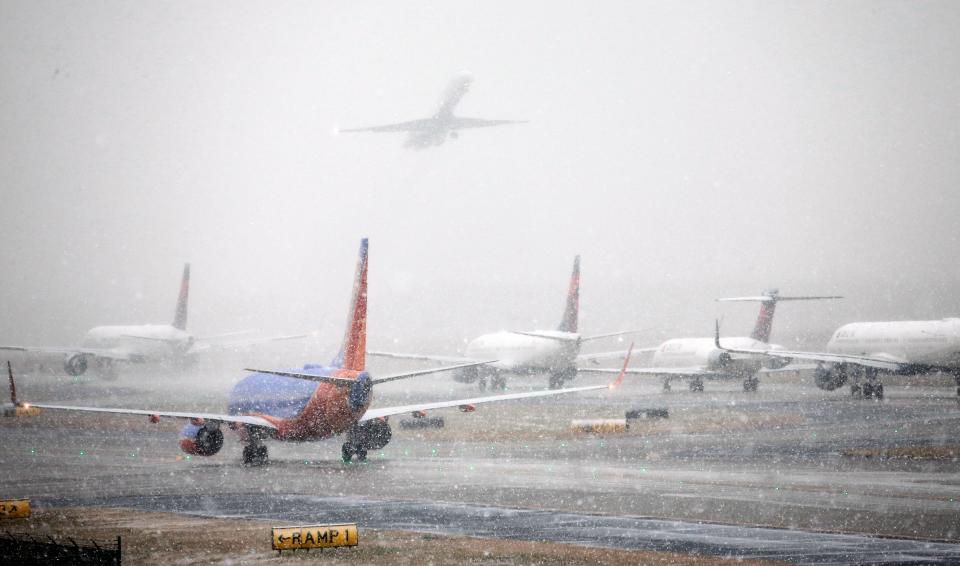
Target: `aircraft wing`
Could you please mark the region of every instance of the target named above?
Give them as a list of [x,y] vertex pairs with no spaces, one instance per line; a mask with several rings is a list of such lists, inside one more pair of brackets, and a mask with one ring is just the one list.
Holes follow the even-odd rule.
[[763,356],[779,358],[790,360],[806,360],[819,362],[840,363],[847,363],[891,371],[896,371],[902,368],[906,363],[891,358],[856,355],[837,354],[814,352],[791,351],[775,349],[763,350],[745,350],[720,348],[730,353],[757,356]]
[[459,117],[454,117],[449,123],[450,129],[461,129],[472,128],[489,127],[501,125],[526,123],[529,121],[523,120],[494,120]]
[[[629,375],[633,374],[638,375],[659,375],[670,376],[693,377],[707,377],[725,375],[721,373],[700,367],[654,367],[652,368],[629,368],[623,371]],[[577,368],[578,373],[620,373],[621,370],[610,368]]]
[[249,415],[227,415],[211,413],[177,412],[114,408],[84,407],[41,404],[30,403],[29,406],[45,409],[114,414],[153,416],[186,419],[202,419],[211,421],[249,425],[273,429],[277,428],[265,418]]
[[470,363],[479,362],[483,360],[476,360],[464,357],[435,355],[423,354],[416,354],[398,353],[378,351],[368,351],[367,354],[369,356],[391,358],[396,359],[405,359],[423,361],[432,361],[442,363],[449,363],[453,364],[460,363]]
[[[626,349],[621,351],[613,351],[584,354],[577,355],[577,361],[597,364],[599,360],[609,359],[620,360],[624,360],[628,352]],[[635,348],[631,351],[634,353],[648,353],[656,351],[658,347],[649,347],[647,348]]]
[[361,128],[357,128],[339,129],[338,132],[343,133],[370,132],[426,132],[434,131],[437,126],[436,120],[429,118],[383,125]]
[[436,409],[455,407],[463,407],[486,403],[556,395],[595,390],[609,389],[610,385],[599,385],[553,390],[544,390],[529,392],[470,398],[438,402],[414,404],[402,406],[369,409],[361,418],[360,422],[396,415]]
[[129,353],[111,349],[58,347],[52,347],[12,346],[0,345],[0,350],[29,352],[34,353],[61,354],[81,354],[94,357],[119,361],[136,361]]
[[205,339],[195,344],[191,349],[191,353],[207,351],[227,351],[240,348],[273,342],[306,338],[310,336],[309,332],[301,334],[281,335],[239,340],[221,341],[212,342]]

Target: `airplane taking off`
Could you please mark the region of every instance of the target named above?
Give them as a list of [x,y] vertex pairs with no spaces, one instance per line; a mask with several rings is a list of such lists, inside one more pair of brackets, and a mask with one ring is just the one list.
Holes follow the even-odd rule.
[[343,133],[370,132],[409,132],[404,147],[420,149],[443,144],[447,138],[457,139],[461,129],[488,127],[509,124],[525,123],[527,121],[505,120],[493,120],[461,117],[454,115],[454,109],[468,91],[473,79],[468,73],[461,73],[454,78],[448,86],[438,110],[429,118],[371,127],[344,129],[337,130]]
[[[663,387],[666,392],[671,389],[670,382],[674,379],[687,379],[690,391],[700,392],[704,390],[703,380],[742,380],[744,391],[752,392],[757,390],[759,383],[758,375],[762,368],[773,370],[782,368],[790,362],[779,358],[762,355],[767,352],[781,351],[783,346],[768,344],[777,303],[785,301],[835,299],[842,298],[838,296],[812,296],[792,297],[780,296],[778,289],[764,291],[760,296],[717,299],[722,302],[733,301],[761,302],[760,309],[754,329],[749,337],[733,337],[724,339],[725,343],[749,353],[717,347],[714,338],[684,338],[667,340],[654,349],[650,367],[626,369],[627,374],[659,375],[664,377]],[[609,373],[617,370],[593,368],[581,368],[582,373]]]
[[[819,388],[831,391],[839,388],[850,381],[851,396],[882,399],[884,394],[880,374],[907,375],[940,372],[952,374],[957,382],[957,395],[960,402],[960,318],[947,318],[940,320],[912,321],[863,322],[846,324],[835,331],[827,345],[825,352],[806,352],[740,347],[723,340],[723,350],[733,355],[759,355],[779,360],[785,364],[798,360],[818,362],[814,372],[814,381]],[[718,347],[720,343],[718,330],[716,340]]]
[[[365,370],[367,303],[368,240],[362,239],[343,344],[330,365],[308,364],[299,369],[284,371],[255,370],[234,386],[226,414],[67,406],[30,403],[34,408],[148,416],[153,423],[164,417],[189,420],[180,433],[180,448],[189,455],[212,456],[223,446],[222,424],[235,430],[244,442],[243,463],[251,465],[264,464],[268,458],[264,439],[296,442],[321,440],[336,435],[347,435],[342,447],[342,458],[347,463],[355,456],[363,462],[369,450],[377,450],[387,445],[392,435],[388,417],[402,414],[423,415],[429,410],[457,407],[463,412],[474,412],[477,404],[614,388],[623,381],[623,372],[608,385],[537,391],[381,408],[370,408],[375,385],[383,383],[489,363],[493,360],[413,371],[375,378]],[[11,392],[15,389],[11,376]]]
[[446,363],[467,363],[491,358],[498,361],[480,366],[466,368],[454,375],[457,381],[468,383],[478,381],[480,390],[485,391],[489,377],[493,389],[506,389],[506,374],[550,374],[549,385],[551,389],[562,387],[564,382],[575,378],[578,370],[577,362],[606,357],[623,356],[623,352],[611,352],[600,354],[580,354],[580,347],[584,342],[627,334],[634,331],[623,331],[583,337],[578,331],[579,290],[580,280],[580,255],[575,257],[562,319],[556,330],[502,331],[481,335],[468,343],[464,357],[383,352],[368,352],[372,356],[432,361]]
[[119,377],[115,362],[128,363],[173,362],[182,366],[192,363],[196,355],[202,352],[226,349],[265,342],[307,337],[306,334],[280,336],[224,342],[219,339],[240,333],[229,333],[216,336],[198,338],[186,331],[190,274],[190,263],[184,265],[178,299],[172,324],[168,325],[101,326],[89,329],[79,347],[53,347],[11,346],[0,345],[0,350],[65,355],[64,370],[69,376],[79,376],[85,373],[92,362],[101,378],[112,380]]

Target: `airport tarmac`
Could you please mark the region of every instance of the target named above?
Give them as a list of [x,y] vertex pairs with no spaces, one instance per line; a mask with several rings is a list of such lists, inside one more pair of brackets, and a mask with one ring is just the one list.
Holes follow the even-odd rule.
[[[444,429],[403,430],[394,422],[394,440],[365,464],[340,464],[338,440],[304,444],[270,444],[271,464],[257,469],[239,466],[241,444],[228,438],[222,451],[211,458],[186,458],[176,447],[177,422],[147,423],[145,419],[47,412],[33,419],[2,419],[3,456],[0,460],[0,494],[35,497],[40,505],[124,506],[220,516],[261,517],[300,521],[359,516],[373,527],[574,542],[578,544],[664,550],[811,563],[960,562],[960,460],[957,456],[960,409],[950,380],[932,380],[924,386],[889,385],[885,402],[851,400],[846,391],[823,392],[790,373],[766,379],[757,394],[743,393],[736,383],[708,383],[706,393],[694,394],[679,387],[665,394],[656,380],[630,380],[623,389],[480,407],[475,413],[441,412],[448,425]],[[146,374],[125,376],[116,383],[33,375],[18,382],[23,400],[118,406],[221,410],[230,383],[206,383],[197,390],[198,376],[168,380]],[[376,393],[375,406],[474,394],[474,387],[439,377],[382,386]],[[669,419],[641,423],[626,435],[584,436],[568,432],[571,418],[622,418],[626,409],[668,407]],[[543,379],[520,378],[510,381],[515,391],[543,387]],[[575,384],[603,383],[594,377],[580,377]]]

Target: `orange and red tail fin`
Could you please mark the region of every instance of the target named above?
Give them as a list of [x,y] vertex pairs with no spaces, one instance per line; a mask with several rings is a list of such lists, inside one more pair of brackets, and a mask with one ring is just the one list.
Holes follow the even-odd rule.
[[365,368],[365,358],[367,299],[368,243],[368,238],[363,238],[361,242],[352,295],[344,338],[340,351],[332,364],[336,367],[363,372]]
[[574,333],[578,332],[579,289],[580,279],[580,255],[575,256],[573,269],[570,280],[564,313],[560,324],[556,330]]
[[173,322],[172,326],[180,330],[186,330],[188,311],[188,304],[190,273],[190,264],[186,263],[184,266],[181,284]]

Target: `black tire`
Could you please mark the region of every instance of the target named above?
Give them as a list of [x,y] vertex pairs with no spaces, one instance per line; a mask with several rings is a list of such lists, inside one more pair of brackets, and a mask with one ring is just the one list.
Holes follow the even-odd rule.
[[862,389],[862,394],[864,398],[871,398],[874,396],[875,386],[871,383],[868,382],[863,384]]
[[353,446],[348,443],[344,443],[342,446],[342,461],[345,463],[350,463],[354,454]]
[[691,392],[704,392],[704,383],[700,380],[693,380],[689,382],[689,388]]
[[882,383],[879,383],[874,386],[873,395],[876,400],[882,401],[884,397],[884,387]]
[[863,390],[860,385],[851,385],[850,389],[852,398],[853,397],[858,398],[863,396]]
[[266,463],[268,456],[267,447],[263,445],[253,446],[255,445],[246,445],[243,450],[243,464],[249,466],[260,466]]
[[759,380],[755,378],[746,378],[743,383],[743,390],[746,392],[756,392],[758,389]]
[[357,461],[361,462],[365,462],[367,459],[367,450],[364,448],[357,448],[356,451],[356,455]]

